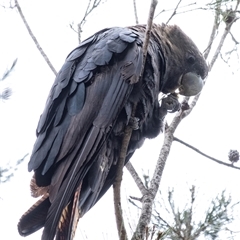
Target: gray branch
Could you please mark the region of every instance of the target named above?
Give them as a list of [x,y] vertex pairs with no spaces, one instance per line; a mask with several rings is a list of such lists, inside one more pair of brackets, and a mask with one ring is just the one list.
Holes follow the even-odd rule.
[[176,137],[174,137],[173,140],[182,144],[198,153],[207,158],[215,162],[223,165],[229,167],[240,170],[240,168],[235,166],[232,164],[227,163],[212,157],[204,153],[195,147],[181,140]]
[[78,33],[78,41],[80,45],[81,42],[81,37],[83,25],[86,23],[86,19],[94,9],[98,7],[102,0],[94,0],[92,6],[91,5],[92,0],[89,0],[89,2],[84,15],[81,21],[77,26],[78,30],[74,30],[73,26],[71,24],[70,26],[74,31]]
[[[142,209],[140,217],[138,222],[137,227],[131,240],[135,240],[144,239],[145,233],[146,235],[146,230],[151,218],[153,200],[155,196],[148,190],[143,196],[142,199]],[[151,33],[151,29],[153,21],[155,11],[158,1],[156,0],[152,0],[150,8],[147,26],[146,28],[145,39],[143,47],[143,54],[144,58],[143,65],[140,78],[143,74],[144,68],[147,54],[147,50],[150,37]]]
[[53,66],[51,62],[44,51],[43,50],[35,36],[32,31],[28,23],[25,18],[25,17],[17,0],[15,0],[15,6],[16,6],[21,17],[24,23],[24,24],[28,31],[36,46],[40,52],[46,62],[55,75],[57,75],[57,72]]
[[132,165],[131,162],[128,162],[126,165],[127,170],[128,170],[135,182],[142,194],[142,195],[146,194],[147,189],[145,187],[141,179],[136,171]]
[[136,1],[137,0],[133,0],[134,11],[135,19],[136,24],[139,24],[137,12]]

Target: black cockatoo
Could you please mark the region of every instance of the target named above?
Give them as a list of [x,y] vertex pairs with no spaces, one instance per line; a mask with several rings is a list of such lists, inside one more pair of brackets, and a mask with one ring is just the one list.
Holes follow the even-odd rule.
[[[132,133],[127,152],[126,163],[137,149],[142,145],[145,138],[154,138],[160,133],[163,125],[164,118],[168,111],[173,112],[179,109],[179,104],[175,94],[176,89],[181,95],[192,96],[197,94],[202,90],[203,80],[207,75],[208,67],[203,57],[194,43],[179,27],[153,24],[143,76],[139,79],[143,62],[143,54],[142,50],[146,27],[145,25],[122,28],[118,27],[101,30],[81,43],[77,48],[70,53],[58,74],[50,92],[45,108],[40,118],[37,129],[37,137],[28,166],[28,171],[35,171],[31,183],[31,190],[34,197],[41,197],[21,218],[18,225],[19,233],[23,236],[27,236],[43,227],[42,240],[68,240],[73,238],[78,219],[84,215],[105,193],[113,183],[116,175],[116,167],[119,157],[125,126],[137,120],[137,124]],[[169,96],[159,102],[158,97],[161,92]],[[136,106],[134,117],[132,117],[133,106]]]

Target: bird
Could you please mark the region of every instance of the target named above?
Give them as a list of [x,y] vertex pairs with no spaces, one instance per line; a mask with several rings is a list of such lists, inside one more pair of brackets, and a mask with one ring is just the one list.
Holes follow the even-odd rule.
[[[68,240],[73,239],[79,218],[83,217],[98,201],[114,183],[121,146],[125,128],[129,126],[133,128],[126,155],[125,164],[129,161],[136,150],[142,146],[146,138],[153,138],[160,134],[163,130],[165,116],[170,112],[178,112],[180,104],[177,95],[194,96],[201,91],[208,72],[208,67],[204,58],[192,40],[176,25],[157,24],[153,23],[151,30],[145,64],[142,72],[144,55],[143,44],[145,39],[146,25],[106,28],[96,33],[85,40],[68,55],[65,62],[57,75],[49,94],[44,111],[40,117],[36,132],[37,136],[28,165],[28,170],[34,172],[30,183],[31,195],[40,199],[19,219],[18,230],[20,235],[27,236],[43,228],[42,240]],[[159,100],[159,94],[165,95],[163,99]]]

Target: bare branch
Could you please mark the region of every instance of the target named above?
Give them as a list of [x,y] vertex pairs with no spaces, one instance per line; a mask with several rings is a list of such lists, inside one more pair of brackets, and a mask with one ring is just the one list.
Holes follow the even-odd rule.
[[94,0],[92,6],[91,5],[92,0],[89,0],[89,2],[85,12],[84,16],[79,24],[77,25],[78,29],[77,31],[75,30],[74,29],[72,25],[69,26],[74,30],[74,31],[78,33],[78,41],[80,45],[81,42],[81,35],[83,26],[86,22],[86,19],[89,14],[96,8],[98,7],[102,0]]
[[136,171],[132,165],[131,162],[128,162],[126,165],[126,167],[129,172],[133,178],[136,184],[143,195],[145,194],[147,190],[144,185],[141,179]]
[[[126,126],[125,132],[122,146],[120,154],[120,157],[118,165],[118,171],[117,176],[115,182],[113,186],[114,192],[114,198],[115,212],[117,223],[119,235],[120,239],[125,239],[124,233],[123,226],[124,228],[122,213],[120,200],[120,188],[122,176],[122,169],[124,165],[128,145],[131,137],[132,129],[130,126]],[[140,77],[141,78],[143,74],[146,60],[147,52],[150,36],[154,13],[157,4],[157,0],[152,0],[151,6],[150,9],[148,21],[146,29],[145,38],[143,46],[143,62]],[[133,106],[132,115],[134,118],[136,106]],[[141,229],[141,235],[142,233],[142,229]]]
[[[165,9],[167,10],[164,9],[160,11],[160,12],[155,15],[154,19],[158,17],[161,13],[171,11],[175,9],[176,8],[172,9]],[[196,2],[193,2],[195,3],[191,3],[180,7],[178,7],[178,9],[188,7],[194,5],[196,5]],[[192,11],[200,9],[203,9],[201,8],[197,8],[189,10],[183,12],[179,12],[176,14],[182,13],[189,12],[187,11]]]
[[28,23],[25,18],[25,16],[24,16],[20,6],[17,0],[15,0],[15,6],[16,6],[21,17],[24,23],[24,24],[28,31],[36,46],[40,52],[46,62],[55,75],[57,75],[57,71],[55,69],[47,56],[43,50],[35,36],[32,31]]
[[[215,52],[209,65],[209,71],[211,70],[215,62],[219,55],[225,40],[227,36],[230,31],[233,24],[237,19],[233,19],[231,22],[227,23],[226,22],[226,27],[222,36],[219,43],[217,48]],[[236,12],[240,3],[240,1],[237,1],[237,4],[236,4],[234,12]]]
[[[132,128],[128,125],[125,130],[123,141],[120,154],[120,158],[118,163],[118,167],[116,179],[113,185],[114,193],[114,200],[115,212],[118,230],[119,235],[120,239],[125,239],[127,238],[126,231],[124,228],[124,226],[121,207],[120,189],[122,177],[122,170],[125,162],[126,154],[128,146],[131,136],[132,132]],[[152,0],[151,4],[150,9],[147,26],[146,28],[145,37],[143,45],[143,62],[140,77],[138,78],[141,78],[143,74],[147,55],[147,51],[150,37],[152,24],[155,10],[157,4],[157,0]],[[138,225],[133,237],[133,239],[138,239],[140,235],[144,236],[145,234],[145,228],[151,219],[149,218],[147,223],[143,225],[142,222]],[[135,115],[136,105],[134,105],[133,108],[132,113],[132,117],[136,116]]]
[[194,147],[191,145],[175,137],[174,136],[173,140],[178,142],[186,146],[200,154],[207,158],[211,159],[213,161],[226,166],[229,167],[234,168],[240,170],[240,168],[233,165],[234,164],[229,164],[217,159],[210,156],[204,153],[195,147]]
[[220,15],[220,4],[219,2],[215,11],[215,16],[213,25],[211,34],[210,36],[208,45],[205,51],[204,52],[204,58],[207,59],[209,54],[210,53],[213,42],[216,36],[216,33],[219,27],[220,19],[219,21]]
[[119,238],[120,240],[124,240],[127,239],[127,235],[123,220],[121,202],[121,186],[123,171],[123,167],[124,167],[127,150],[130,139],[131,138],[132,130],[130,126],[127,126],[125,130],[121,148],[119,160],[117,165],[117,169],[116,176],[113,186],[114,202],[115,214],[118,232]]
[[232,38],[233,41],[237,46],[239,43],[236,39],[231,32],[229,32]]
[[135,20],[136,24],[139,24],[137,12],[136,1],[137,0],[133,0],[134,12]]
[[[233,24],[236,20],[237,19],[233,19],[232,22],[228,23],[223,33],[219,43],[213,56],[210,62],[209,67],[209,73],[215,63],[215,62],[219,55],[224,44],[225,40],[227,36],[230,31]],[[208,47],[205,51],[204,57],[207,58],[211,49],[211,46],[215,37],[214,37],[216,32],[218,28],[218,26],[216,27],[213,26],[212,32],[210,37]],[[182,118],[184,118],[189,115],[195,106],[201,94],[200,92],[199,94],[194,97],[188,110],[184,111]],[[219,17],[220,7],[215,11],[215,15],[214,24],[219,24]],[[237,2],[234,12],[235,11],[237,11],[240,1]],[[185,98],[185,102],[186,100],[188,103],[189,98]]]
[[227,35],[228,35],[230,29],[229,27],[231,26],[227,26],[225,29],[225,30],[221,38],[218,46],[215,52],[209,65],[209,70],[211,70],[221,51],[221,49],[225,40]]
[[179,5],[180,4],[182,0],[179,0],[179,1],[174,10],[172,14],[168,20],[167,20],[166,24],[168,24],[173,17],[175,14],[176,16],[176,10],[178,9]]

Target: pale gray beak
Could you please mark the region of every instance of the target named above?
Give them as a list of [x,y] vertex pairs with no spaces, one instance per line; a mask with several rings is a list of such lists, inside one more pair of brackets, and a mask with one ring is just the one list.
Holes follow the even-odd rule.
[[179,90],[179,94],[186,96],[194,96],[201,92],[202,89],[204,84],[202,78],[198,75],[192,72],[189,72],[182,76],[181,85],[178,90]]

